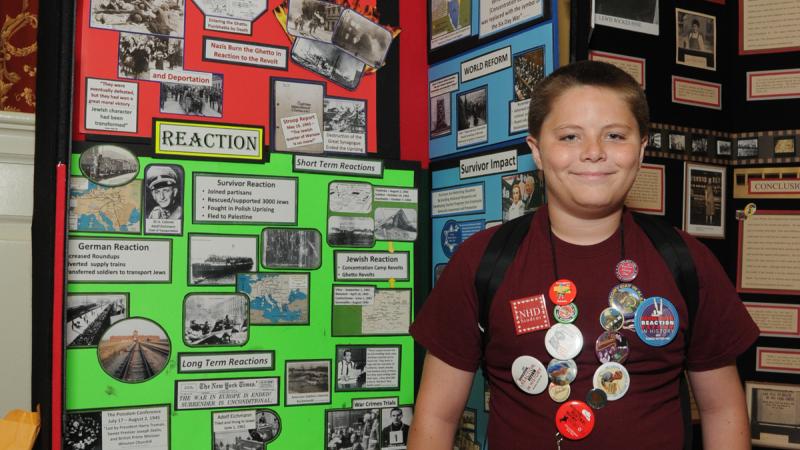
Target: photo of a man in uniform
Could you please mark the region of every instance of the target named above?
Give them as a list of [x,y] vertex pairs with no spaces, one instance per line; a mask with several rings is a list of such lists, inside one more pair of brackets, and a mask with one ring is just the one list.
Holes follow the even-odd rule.
[[145,211],[147,219],[182,219],[182,200],[179,182],[181,178],[173,167],[169,166],[148,166],[146,173],[146,178],[147,196],[145,199]]

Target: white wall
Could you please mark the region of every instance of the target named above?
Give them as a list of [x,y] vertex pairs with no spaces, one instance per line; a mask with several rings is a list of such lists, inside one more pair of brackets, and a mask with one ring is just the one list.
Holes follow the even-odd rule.
[[[33,202],[34,120],[33,114],[16,113],[0,111],[0,362],[0,417],[10,410],[15,408],[30,409],[31,372],[31,240],[30,231]],[[50,324],[39,324],[43,327],[50,327]]]

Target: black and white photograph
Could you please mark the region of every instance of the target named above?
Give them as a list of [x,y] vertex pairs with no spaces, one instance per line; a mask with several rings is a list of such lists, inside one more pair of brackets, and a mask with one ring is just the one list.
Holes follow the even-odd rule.
[[190,346],[240,346],[245,344],[249,337],[248,309],[249,299],[245,294],[237,293],[225,293],[223,294],[188,294],[184,300],[183,332],[184,342]]
[[383,65],[384,60],[393,39],[391,32],[351,9],[347,9],[342,13],[332,36],[332,43],[372,67],[379,68]]
[[337,347],[336,354],[336,386],[337,390],[348,390],[357,389],[363,387],[366,381],[367,347]]
[[331,385],[330,381],[331,365],[331,360],[300,360],[296,361],[286,361],[285,375],[286,391],[285,406],[317,404],[329,404],[331,400]]
[[189,285],[235,285],[235,274],[255,271],[257,254],[257,236],[229,236],[189,234],[189,257],[190,261],[189,280]]
[[185,7],[185,0],[91,0],[90,27],[130,32],[183,37],[184,33]]
[[159,70],[179,71],[183,70],[183,53],[184,39],[128,33],[119,33],[119,44],[118,77],[122,78],[142,80],[150,80],[152,71]]
[[544,204],[544,182],[541,170],[537,170],[518,174],[503,176],[501,180],[501,189],[503,220],[508,221],[534,211]]
[[327,236],[327,241],[329,245],[334,246],[361,247],[373,247],[376,237],[375,222],[372,217],[342,216],[335,216],[333,215],[328,217]]
[[434,268],[434,284],[436,283],[444,271],[447,266],[446,262],[441,264],[437,264]]
[[337,133],[365,135],[367,130],[366,109],[366,101],[331,97],[325,97],[323,105],[323,117],[324,131],[327,133]]
[[133,180],[139,172],[139,162],[137,157],[128,150],[117,145],[107,144],[97,144],[82,152],[79,159],[79,166],[82,173],[92,182],[101,186],[114,187],[126,184]]
[[631,31],[655,35],[659,34],[659,0],[596,0],[592,3],[595,7],[593,14],[595,23],[601,25]]
[[385,408],[381,408],[381,450],[402,450],[406,449],[408,441],[408,434],[413,417],[413,408],[410,406],[397,406],[399,407]]
[[707,154],[709,146],[709,141],[708,137],[702,136],[698,136],[694,135],[696,136],[692,136],[691,145],[691,153],[696,154],[700,154],[704,155]]
[[743,139],[737,139],[737,158],[753,158],[758,157],[759,153],[758,138],[747,138]]
[[686,149],[686,136],[682,134],[669,134],[669,150],[680,152],[684,152]]
[[137,317],[118,321],[106,330],[97,347],[98,359],[103,370],[110,376],[118,381],[135,383],[146,381],[156,376],[162,371],[169,359],[171,348],[170,342],[165,331],[156,323],[148,319]]
[[209,16],[230,18],[248,21],[253,21],[266,11],[267,7],[267,0],[193,0],[205,16]]
[[790,137],[775,137],[773,144],[773,152],[774,156],[778,157],[783,156],[791,156],[795,154],[795,140],[794,135]]
[[288,11],[286,22],[286,27],[288,34],[298,37],[303,37],[319,41],[330,43],[333,35],[334,29],[341,15],[344,8],[337,4],[332,2],[319,0],[289,0]]
[[326,432],[325,445],[327,450],[349,450],[356,449],[371,450],[380,448],[380,409],[348,409],[344,410],[326,410]]
[[372,185],[368,183],[350,182],[333,182],[329,184],[329,200],[328,207],[331,212],[344,213],[370,213],[372,209],[373,194]]
[[476,440],[477,422],[477,413],[475,409],[471,408],[466,408],[462,413],[456,432],[456,436],[454,442],[454,448],[461,450],[480,450],[481,447]]
[[128,294],[122,293],[111,293],[99,294],[71,294],[67,296],[66,304],[65,343],[68,348],[90,347],[98,344],[103,333],[113,324],[128,317],[129,307]]
[[531,98],[533,92],[537,83],[544,79],[545,73],[544,46],[542,46],[513,55],[514,98],[515,102]]
[[160,87],[160,112],[164,113],[218,118],[222,117],[223,93],[223,74],[212,74],[212,86],[202,86],[179,83],[161,82]]
[[323,108],[323,135],[326,152],[332,152],[362,154],[366,154],[367,130],[367,104],[365,100],[361,100],[332,97],[325,97]]
[[732,144],[730,140],[718,139],[716,142],[716,156],[731,156],[732,152]]
[[796,385],[747,381],[745,385],[746,393],[746,400],[752,444],[762,448],[800,449],[800,387]]
[[335,391],[364,390],[397,390],[400,385],[400,367],[401,347],[397,345],[336,345],[336,378]]
[[282,269],[315,269],[321,266],[321,236],[319,230],[313,229],[265,228],[262,232],[262,265],[267,268]]
[[662,135],[660,131],[655,130],[651,130],[648,136],[648,147],[656,149],[662,149]]
[[216,412],[212,413],[213,439],[213,450],[264,450],[265,445],[275,440],[281,432],[281,420],[275,411],[267,409],[259,409],[257,410],[247,410]]
[[183,213],[183,198],[184,174],[182,166],[172,165],[150,165],[145,168],[144,175],[145,180],[143,197],[144,207],[145,234],[181,235],[182,231]]
[[702,13],[676,8],[676,63],[703,69],[716,70],[716,18]]
[[387,241],[416,241],[418,226],[417,208],[383,207],[375,208],[375,239]]
[[88,411],[86,412],[75,412],[67,413],[64,423],[64,450],[102,450],[102,411]]
[[450,135],[452,131],[451,120],[451,93],[446,93],[430,98],[430,137],[433,138]]
[[484,127],[487,125],[487,88],[483,87],[475,90],[464,93],[459,93],[457,97],[458,127],[459,132],[473,128]]
[[325,84],[321,82],[313,82],[272,78],[272,87],[271,91],[272,105],[271,119],[274,130],[271,137],[274,150],[321,154],[324,150],[322,131],[323,103]]
[[291,56],[293,61],[309,70],[319,74],[344,87],[351,90],[355,89],[359,84],[365,68],[364,63],[332,44],[304,38],[297,38],[292,48]]
[[725,180],[726,172],[725,167],[689,163],[685,163],[684,205],[684,231],[695,236],[711,238],[724,238],[725,197],[726,198]]

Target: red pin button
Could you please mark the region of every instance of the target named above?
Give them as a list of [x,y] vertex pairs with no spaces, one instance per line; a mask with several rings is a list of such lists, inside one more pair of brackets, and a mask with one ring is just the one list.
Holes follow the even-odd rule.
[[548,293],[550,300],[557,305],[566,305],[572,302],[576,298],[577,292],[576,285],[571,280],[565,279],[559,279],[550,286]]
[[624,283],[630,283],[637,277],[638,273],[638,265],[632,260],[627,259],[619,262],[615,269],[615,273],[618,279],[619,280]]
[[572,440],[579,440],[584,438],[590,434],[593,429],[595,422],[594,412],[585,402],[574,400],[563,404],[557,411],[555,419],[555,423],[558,430],[564,438]]

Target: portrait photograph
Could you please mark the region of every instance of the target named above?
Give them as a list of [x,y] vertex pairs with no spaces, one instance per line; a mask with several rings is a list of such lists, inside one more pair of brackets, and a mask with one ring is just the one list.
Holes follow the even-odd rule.
[[359,346],[337,346],[336,353],[336,390],[356,390],[364,386],[366,381],[367,347]]
[[725,226],[724,222],[726,190],[725,181],[725,167],[690,163],[685,163],[684,204],[683,216],[684,222],[683,230],[694,236],[710,238],[724,238]]
[[143,194],[145,230],[145,234],[157,234],[178,235],[182,234],[184,194],[184,172],[182,167],[177,165],[150,165],[145,168],[144,177]]
[[676,8],[676,63],[703,69],[716,70],[716,17],[701,13]]
[[684,152],[686,148],[686,136],[682,134],[669,134],[669,150],[677,152]]
[[403,450],[407,448],[409,428],[413,418],[413,408],[410,406],[397,406],[399,407],[381,408],[381,450]]

